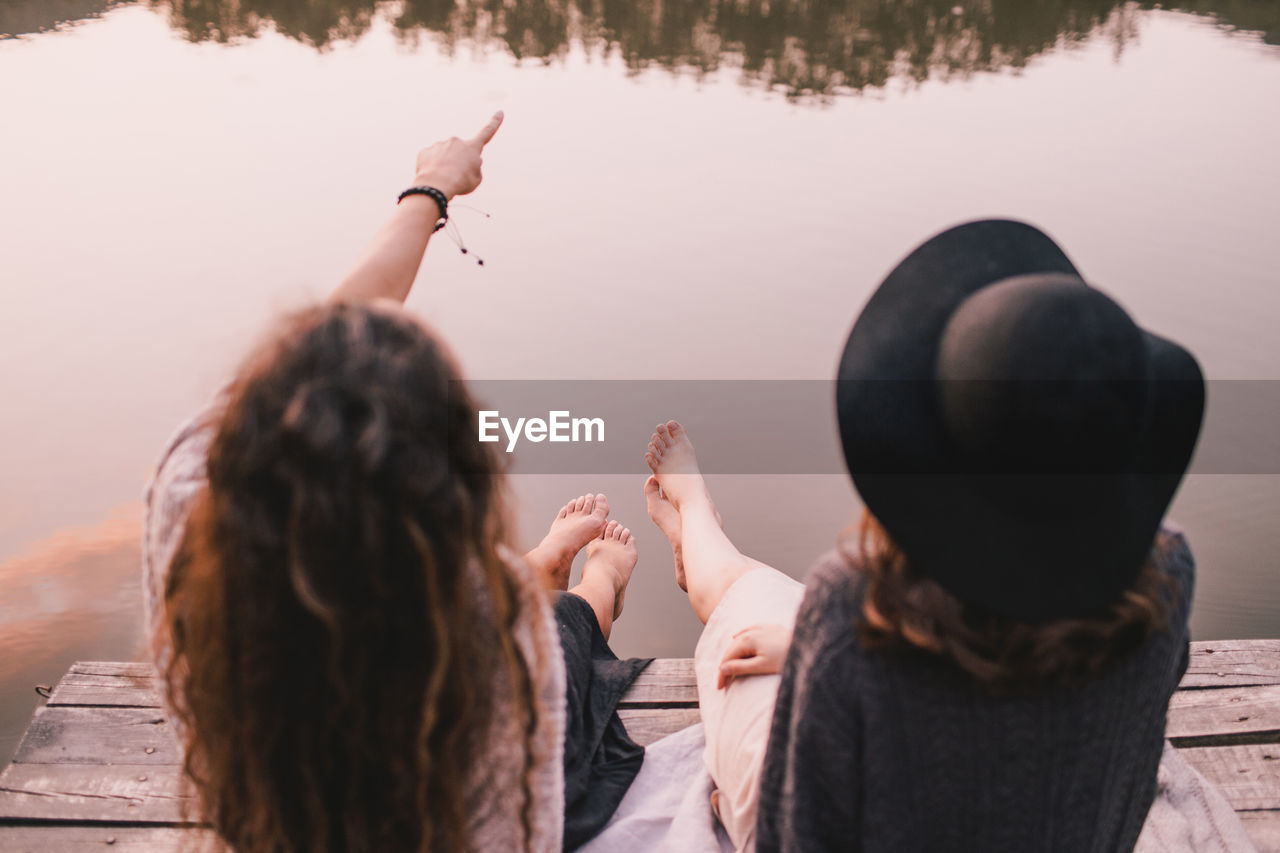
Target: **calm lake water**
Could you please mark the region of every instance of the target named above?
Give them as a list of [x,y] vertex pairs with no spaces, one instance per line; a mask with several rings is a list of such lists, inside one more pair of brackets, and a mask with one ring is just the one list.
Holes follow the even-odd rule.
[[[470,133],[497,107],[508,119],[486,156],[486,183],[471,201],[493,215],[457,212],[466,241],[487,261],[483,269],[438,238],[410,303],[449,339],[470,377],[490,379],[828,379],[850,322],[876,282],[917,241],[958,220],[1001,214],[1035,221],[1061,241],[1086,275],[1150,327],[1186,343],[1214,379],[1280,379],[1280,7],[1272,0],[1196,0],[1177,10],[1107,0],[846,2],[363,2],[0,0],[0,473],[0,758],[7,758],[38,700],[32,686],[55,682],[73,659],[134,658],[142,647],[138,578],[141,487],[167,434],[212,394],[275,315],[323,296],[352,262],[409,178],[416,149],[445,135]],[[1197,638],[1280,636],[1276,546],[1280,477],[1271,473],[1195,474],[1173,507],[1201,562],[1192,627]],[[602,490],[639,538],[641,559],[614,642],[621,654],[688,656],[699,626],[673,581],[666,543],[644,518],[639,447],[635,473],[514,478],[521,541],[531,545],[567,496]],[[841,475],[712,477],[728,530],[744,550],[800,577],[857,511],[856,494]]]

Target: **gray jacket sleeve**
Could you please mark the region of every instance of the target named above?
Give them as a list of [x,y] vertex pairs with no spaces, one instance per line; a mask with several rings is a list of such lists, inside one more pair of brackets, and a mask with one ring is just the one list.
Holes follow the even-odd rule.
[[812,575],[797,620],[792,645],[784,668],[763,771],[757,831],[757,849],[763,853],[779,851],[859,851],[863,774],[863,724],[856,691],[856,656],[853,649],[852,615],[848,607],[850,581],[847,568],[826,561]]

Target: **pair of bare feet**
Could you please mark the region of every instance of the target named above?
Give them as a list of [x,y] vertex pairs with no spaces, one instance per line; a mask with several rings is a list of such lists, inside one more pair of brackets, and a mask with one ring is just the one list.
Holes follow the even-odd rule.
[[[761,565],[739,553],[723,534],[721,521],[704,482],[687,431],[675,420],[657,426],[644,456],[652,472],[643,487],[649,516],[669,540],[673,553],[677,584],[688,593],[695,612],[705,622],[729,584],[748,569]],[[637,560],[636,544],[629,528],[608,519],[609,505],[605,495],[587,494],[567,503],[558,513],[542,542],[525,556],[549,589],[568,590],[585,598],[596,613],[602,632],[608,637],[614,620],[621,615],[625,593]],[[691,535],[699,564],[716,568],[701,570],[691,586],[686,570],[686,547]],[[579,585],[569,588],[571,566],[576,555],[585,548],[587,558]]]
[[[570,501],[558,512],[542,542],[526,555],[526,560],[542,579],[546,588],[573,592],[585,599],[595,612],[602,632],[607,639],[611,632],[612,623],[621,615],[627,586],[637,561],[637,550],[630,529],[609,518],[609,506],[605,494],[587,494]],[[569,583],[572,564],[577,554],[584,549],[587,554],[580,583],[570,590]]]
[[714,517],[717,526],[722,526],[722,518],[715,508],[698,467],[694,451],[686,430],[675,420],[656,426],[644,458],[653,472],[643,485],[649,517],[667,538],[672,548],[677,585],[683,590],[688,591],[682,548],[681,501],[704,503]]
[[[696,615],[705,623],[734,582],[748,572],[768,566],[742,554],[724,534],[722,520],[711,499],[686,430],[675,420],[656,426],[644,457],[653,474],[643,484],[648,514],[671,543],[677,584],[686,591]],[[613,623],[621,614],[626,588],[638,558],[631,530],[608,518],[609,508],[605,495],[584,495],[566,504],[557,515],[545,539],[525,557],[550,588],[573,592],[586,600],[595,613],[603,635],[608,639]],[[723,688],[735,677],[779,672],[790,640],[790,628],[779,625],[753,625],[736,634],[721,663],[718,686]],[[579,585],[568,588],[572,563],[578,552],[585,548],[587,558]]]
[[653,522],[667,537],[673,552],[677,585],[683,590],[689,591],[682,551],[682,507],[687,506],[708,512],[718,528],[723,528],[723,521],[711,498],[697,463],[696,456],[687,432],[679,422],[673,420],[656,426],[645,455],[645,459],[652,472],[644,486],[648,514]]

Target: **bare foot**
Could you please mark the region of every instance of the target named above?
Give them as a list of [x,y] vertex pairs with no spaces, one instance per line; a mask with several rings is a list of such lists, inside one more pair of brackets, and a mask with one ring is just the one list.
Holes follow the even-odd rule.
[[[650,476],[643,485],[649,517],[667,538],[672,548],[675,567],[676,582],[681,589],[688,592],[681,547],[682,541],[680,513],[662,492],[656,476]],[[722,518],[716,510],[715,515],[717,523],[723,526]]]
[[588,494],[568,502],[558,513],[542,542],[526,555],[526,560],[535,571],[542,575],[547,588],[566,590],[574,557],[586,545],[599,537],[604,529],[609,510],[607,499],[604,494]]
[[675,420],[657,426],[648,446],[645,459],[661,487],[661,491],[677,510],[681,510],[684,503],[690,500],[709,500],[709,495],[697,464],[696,456],[686,430]]
[[626,588],[637,561],[637,552],[631,531],[615,521],[609,521],[601,535],[586,545],[587,558],[583,568],[583,584],[593,582],[598,578],[605,579],[614,591],[613,620],[621,615]]

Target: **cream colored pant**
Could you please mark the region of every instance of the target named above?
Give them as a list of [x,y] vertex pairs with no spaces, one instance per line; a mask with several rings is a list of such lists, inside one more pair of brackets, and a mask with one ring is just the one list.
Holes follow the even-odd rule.
[[780,677],[776,675],[759,675],[736,678],[723,690],[716,688],[719,664],[737,632],[756,624],[780,624],[792,629],[804,590],[802,584],[771,568],[754,569],[734,582],[710,616],[697,645],[694,659],[701,715],[706,737],[705,764],[716,786],[711,802],[731,841],[739,852],[755,850],[755,829],[762,769]]

